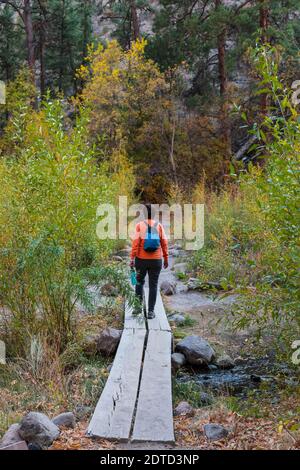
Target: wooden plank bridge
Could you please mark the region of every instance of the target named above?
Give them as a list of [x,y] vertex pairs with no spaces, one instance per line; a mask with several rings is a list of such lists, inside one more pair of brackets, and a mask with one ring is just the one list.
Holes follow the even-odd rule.
[[[171,372],[171,350],[172,336],[160,293],[158,293],[155,319],[149,321],[143,317],[133,316],[131,307],[125,305],[124,329],[109,377],[94,412],[87,431],[88,436],[122,441],[174,443]],[[148,301],[148,289],[145,289],[145,297]]]

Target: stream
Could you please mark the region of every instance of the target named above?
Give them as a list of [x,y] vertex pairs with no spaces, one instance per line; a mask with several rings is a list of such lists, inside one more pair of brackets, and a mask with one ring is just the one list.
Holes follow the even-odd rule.
[[[175,255],[170,255],[170,267],[161,273],[160,283],[167,281],[176,285],[176,294],[163,297],[168,314],[175,312],[181,314],[188,315],[194,323],[189,327],[181,327],[186,334],[196,334],[201,336],[211,343],[218,350],[228,354],[234,361],[234,367],[230,369],[221,369],[212,364],[206,368],[184,367],[177,372],[176,379],[178,383],[185,383],[192,382],[199,385],[199,389],[212,395],[224,395],[245,398],[250,393],[260,393],[261,390],[268,391],[272,396],[271,401],[277,402],[276,391],[278,384],[278,374],[281,380],[288,385],[297,385],[297,380],[293,375],[293,371],[286,366],[276,363],[275,355],[271,353],[263,356],[257,356],[255,336],[251,330],[245,332],[233,331],[227,321],[233,305],[237,300],[237,296],[233,294],[226,296],[193,290],[189,291],[184,283],[178,279],[175,273],[177,264],[181,265],[187,255],[184,251],[180,251],[180,259]],[[249,343],[253,343],[252,347],[253,353],[249,354]]]

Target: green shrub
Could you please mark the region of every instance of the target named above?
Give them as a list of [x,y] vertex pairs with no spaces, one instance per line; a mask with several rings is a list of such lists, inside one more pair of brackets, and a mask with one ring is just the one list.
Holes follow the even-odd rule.
[[290,91],[285,89],[278,79],[278,53],[272,48],[268,46],[254,51],[254,59],[257,70],[261,77],[261,87],[268,92],[271,100],[270,115],[266,117],[259,128],[256,124],[251,132],[256,134],[259,140],[259,147],[264,149],[264,165],[258,167],[250,166],[249,171],[241,176],[236,184],[227,188],[220,194],[210,196],[207,201],[206,236],[205,247],[194,256],[193,266],[201,279],[220,280],[238,288],[243,297],[235,312],[235,323],[237,327],[243,328],[250,324],[256,324],[260,329],[267,328],[270,333],[272,326],[277,334],[288,332],[288,336],[299,335],[300,326],[299,303],[299,235],[300,223],[299,208],[300,204],[299,195],[300,122],[298,113],[293,107],[290,100]]
[[[123,174],[109,172],[107,166],[98,164],[93,149],[87,141],[87,129],[88,116],[83,109],[73,128],[65,119],[62,102],[47,98],[40,111],[34,111],[29,104],[22,106],[23,115],[13,114],[5,136],[4,151],[9,149],[10,155],[0,161],[0,222],[1,226],[0,243],[0,302],[9,352],[24,355],[30,335],[43,334],[62,351],[76,333],[76,307],[77,301],[92,309],[93,301],[90,286],[99,284],[100,280],[110,280],[120,287],[121,293],[128,292],[127,276],[120,267],[109,267],[106,261],[116,243],[112,240],[99,241],[96,234],[96,209],[100,203],[115,203],[120,189],[120,180],[124,180]],[[22,130],[16,143],[14,129],[20,125]],[[131,191],[131,177],[129,171],[127,190]]]

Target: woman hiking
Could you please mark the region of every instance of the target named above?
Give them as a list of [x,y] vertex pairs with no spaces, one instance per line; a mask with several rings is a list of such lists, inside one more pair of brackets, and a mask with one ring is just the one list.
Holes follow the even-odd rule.
[[148,312],[147,319],[155,319],[155,305],[157,296],[158,280],[163,265],[166,270],[168,267],[168,241],[163,227],[154,217],[154,208],[149,204],[145,204],[145,220],[140,222],[136,225],[134,238],[132,244],[130,267],[136,269],[136,276],[137,282],[135,290],[137,296],[140,300],[142,306],[143,298],[143,291],[146,274],[148,274],[149,280],[149,293]]

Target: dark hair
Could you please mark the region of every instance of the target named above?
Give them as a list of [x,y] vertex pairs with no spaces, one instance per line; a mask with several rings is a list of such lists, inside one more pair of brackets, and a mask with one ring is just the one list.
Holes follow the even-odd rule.
[[151,219],[154,215],[154,210],[151,204],[147,203],[146,205],[145,203],[145,217],[147,217],[147,219]]

